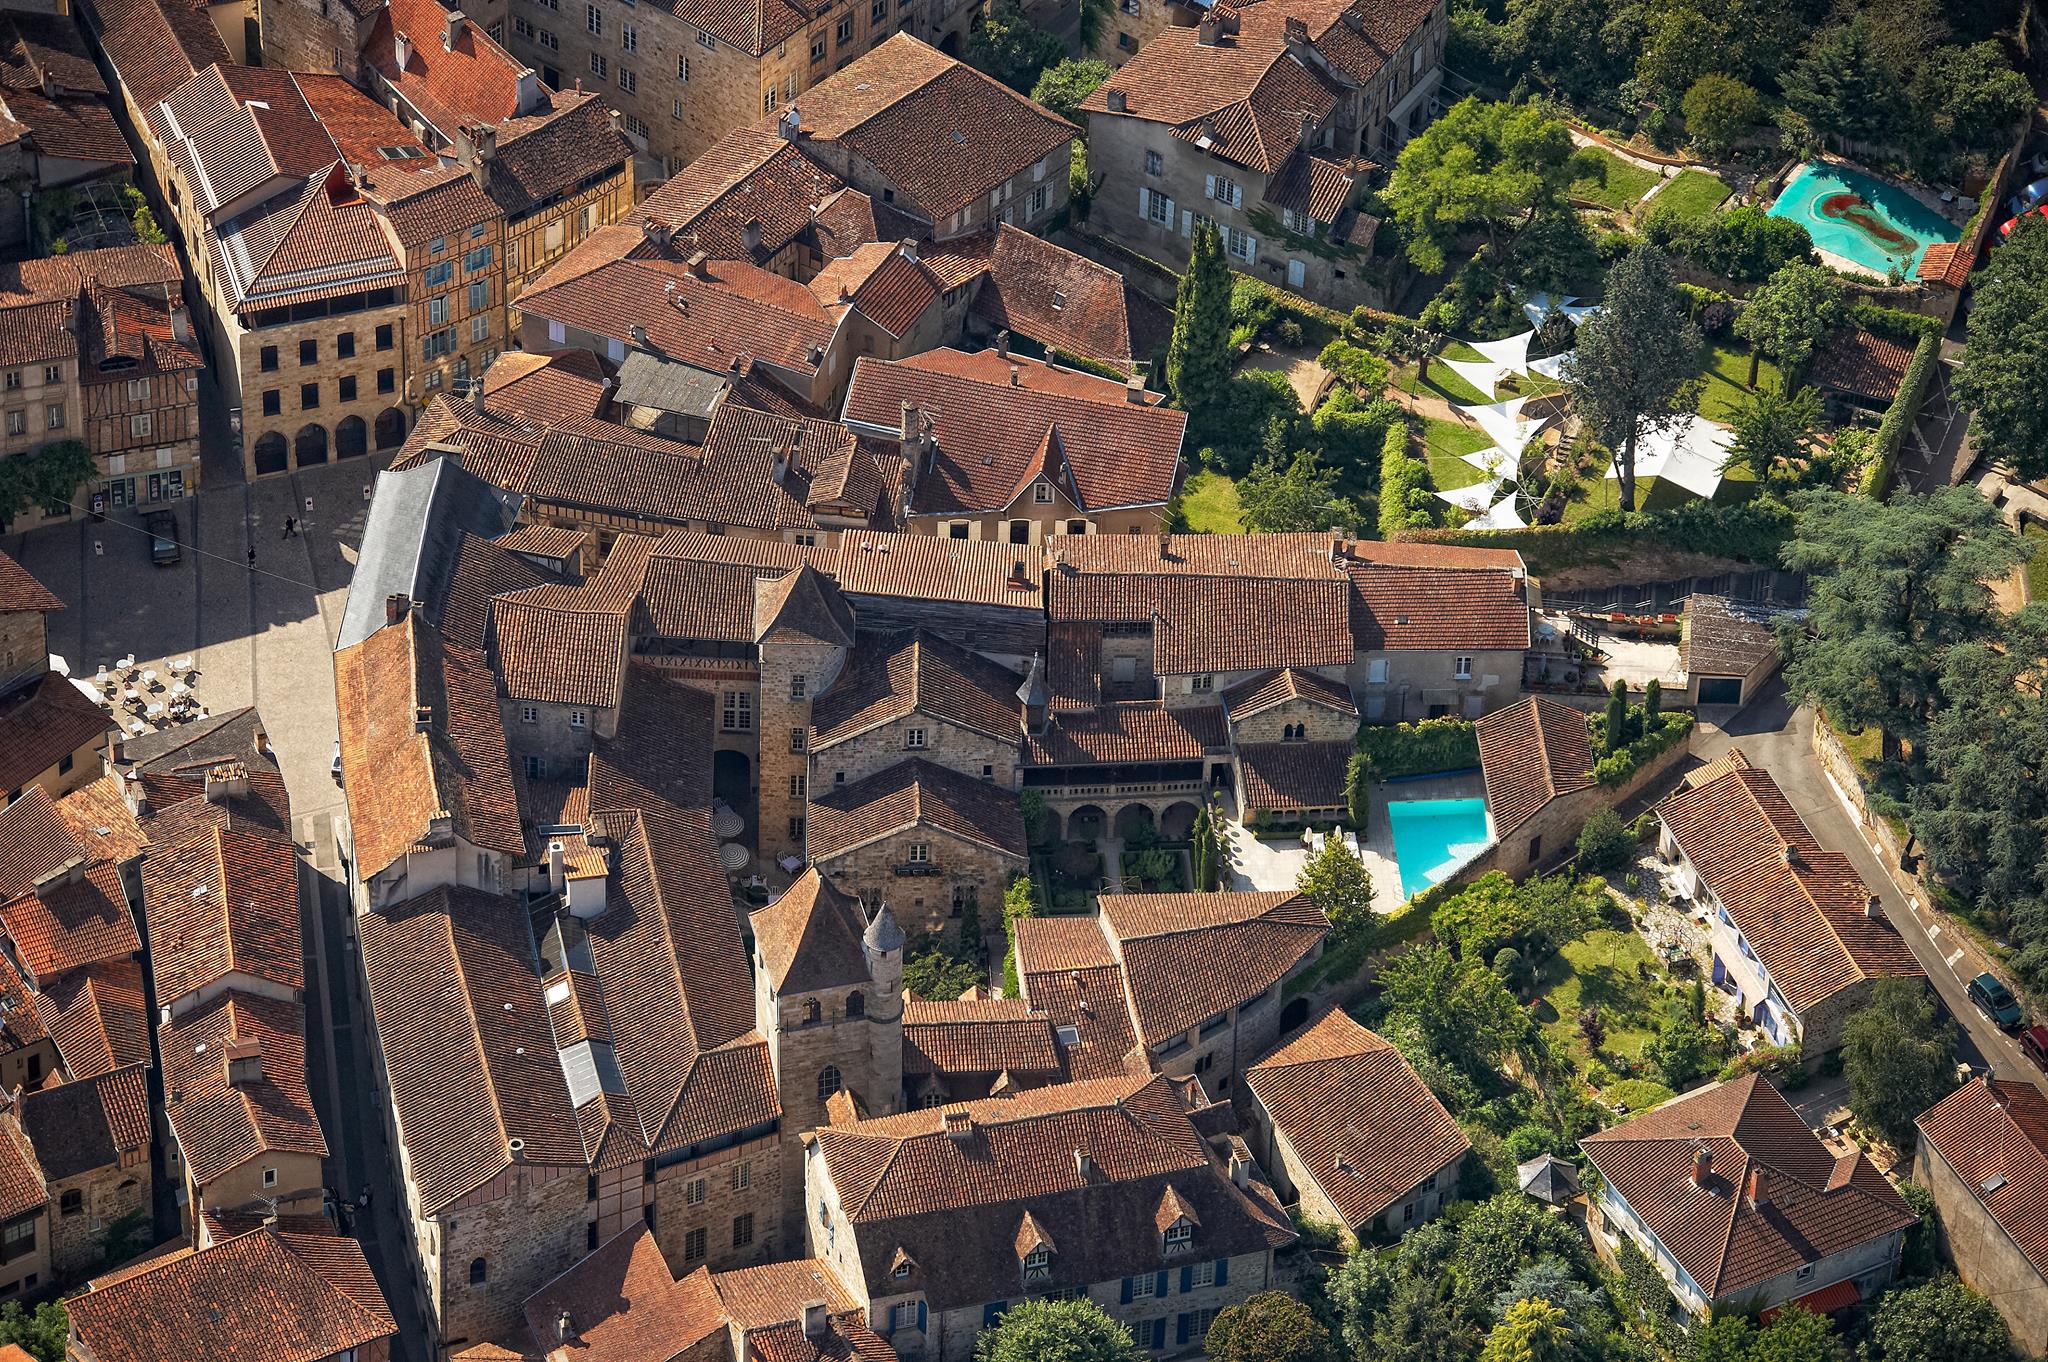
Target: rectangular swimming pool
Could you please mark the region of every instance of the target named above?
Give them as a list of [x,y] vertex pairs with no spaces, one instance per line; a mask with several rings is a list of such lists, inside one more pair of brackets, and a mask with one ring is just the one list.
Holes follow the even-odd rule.
[[1929,243],[1958,241],[1960,230],[1903,189],[1834,164],[1814,160],[1799,168],[1768,210],[1769,215],[1804,224],[1817,248],[1884,275],[1895,265],[1910,280]]
[[1386,806],[1404,900],[1439,882],[1490,843],[1485,803],[1482,797],[1444,800],[1391,802]]

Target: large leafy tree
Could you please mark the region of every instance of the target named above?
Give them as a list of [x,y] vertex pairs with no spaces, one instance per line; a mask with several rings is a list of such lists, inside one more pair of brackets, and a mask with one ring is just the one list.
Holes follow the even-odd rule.
[[1666,256],[1654,247],[1642,246],[1618,263],[1608,276],[1602,309],[1580,325],[1577,344],[1564,363],[1563,376],[1577,414],[1613,452],[1620,483],[1620,508],[1626,512],[1636,509],[1635,455],[1639,440],[1647,433],[1673,424],[1687,412],[1689,392],[1699,364],[1701,337],[1689,320]]
[[1637,82],[1643,93],[1669,106],[1675,104],[1701,77],[1723,71],[1729,56],[1730,29],[1718,5],[1712,14],[1690,3],[1645,7],[1650,15],[1637,65]]
[[2048,344],[2048,235],[2048,219],[2030,214],[1993,253],[1989,265],[1975,276],[1975,304],[1970,315],[1970,340],[1955,376],[1954,391],[1959,403],[1975,411],[1973,427],[1979,449],[1989,457],[2011,463],[2026,480],[2048,473]]
[[1329,1362],[1332,1344],[1328,1331],[1305,1304],[1281,1291],[1265,1291],[1218,1312],[1203,1345],[1214,1362]]
[[1736,140],[1755,126],[1759,118],[1760,106],[1757,92],[1742,81],[1716,71],[1700,76],[1684,93],[1681,104],[1688,134],[1704,150],[1715,153],[1723,152]]
[[1749,394],[1737,404],[1729,419],[1734,438],[1727,463],[1746,467],[1759,483],[1767,481],[1777,465],[1794,463],[1809,454],[1822,417],[1822,402],[1818,391],[1808,386],[1788,392],[1781,389],[1760,389]]
[[975,1341],[975,1362],[1145,1362],[1146,1354],[1137,1347],[1126,1326],[1106,1314],[1094,1301],[1084,1298],[1067,1300],[1031,1300],[1006,1309],[993,1327],[984,1330]]
[[1330,918],[1333,929],[1341,936],[1356,932],[1372,922],[1373,886],[1371,876],[1360,859],[1349,851],[1341,840],[1334,837],[1327,839],[1321,851],[1304,865],[1298,876],[1297,888]]
[[1571,1327],[1562,1309],[1544,1299],[1523,1299],[1512,1304],[1488,1336],[1480,1355],[1481,1362],[1568,1362],[1577,1356]]
[[1833,492],[1802,493],[1796,533],[1783,552],[1785,564],[1809,577],[1809,619],[1781,621],[1779,638],[1788,693],[1814,699],[1838,725],[1854,730],[1878,726],[1886,763],[1900,763],[1904,741],[1924,733],[1946,651],[1955,644],[1987,638],[1996,612],[1986,582],[2006,575],[2021,559],[2018,540],[2004,525],[1997,510],[1971,488],[1947,488],[1925,496],[1902,494],[1885,503]]
[[1199,223],[1192,233],[1191,258],[1178,286],[1167,363],[1168,385],[1177,403],[1191,411],[1220,397],[1229,375],[1230,306],[1232,283],[1220,235],[1214,223]]
[[1062,59],[1064,47],[1057,36],[1038,27],[1015,0],[1003,0],[990,8],[982,22],[972,32],[966,48],[967,62],[1021,93],[1030,93],[1044,70]]
[[69,1331],[68,1316],[61,1301],[45,1301],[28,1311],[19,1302],[9,1301],[0,1310],[0,1344],[17,1344],[39,1362],[64,1362]]
[[2034,602],[2002,622],[1996,635],[1951,648],[1938,680],[1942,700],[1919,743],[1921,783],[1913,790],[1910,822],[1942,878],[1958,891],[2011,916],[2015,967],[2032,988],[2048,987],[2048,761],[2048,699],[2042,684],[2048,677],[2048,604]]
[[1827,335],[1847,320],[1847,308],[1839,282],[1825,267],[1796,260],[1778,269],[1745,303],[1733,326],[1737,334],[1750,342],[1752,349],[1748,386],[1756,388],[1761,356],[1767,354],[1787,370],[1788,384],[1796,370],[1804,366]]
[[1245,530],[1263,533],[1308,532],[1356,523],[1357,511],[1335,492],[1338,470],[1324,467],[1316,450],[1297,450],[1285,462],[1273,457],[1261,457],[1238,486]]
[[1881,1299],[1871,1330],[1880,1362],[2009,1362],[2014,1346],[2006,1322],[1989,1299],[1948,1274],[1929,1282],[1888,1292]]
[[1106,62],[1086,59],[1066,59],[1044,69],[1029,92],[1032,100],[1070,121],[1081,122],[1080,105],[1114,73]]
[[1869,30],[1861,15],[1821,31],[1809,45],[1805,55],[1784,75],[1782,86],[1785,103],[1822,135],[1860,143],[1882,142],[1893,133],[1901,117],[1901,93],[1894,68],[1885,63],[1873,45]]
[[1547,214],[1570,211],[1564,197],[1570,184],[1598,163],[1576,152],[1566,125],[1533,105],[1481,100],[1474,96],[1460,102],[1401,149],[1385,193],[1407,241],[1409,262],[1433,273],[1445,269],[1449,245],[1462,231],[1484,230],[1498,260],[1511,250],[1514,228]]
[[2026,116],[2035,103],[2027,80],[2010,66],[1997,42],[1988,41],[1968,46],[1949,46],[1935,49],[1905,68],[1913,73],[1912,91],[1931,131],[1948,147],[1959,149],[1987,149],[2007,144],[2020,119]]
[[1440,945],[1424,945],[1398,956],[1382,970],[1379,980],[1388,1009],[1385,1024],[1390,1036],[1426,1058],[1463,1075],[1466,1080],[1482,1085],[1497,1083],[1499,1064],[1525,1040],[1530,1022],[1500,980],[1483,962],[1462,960]]

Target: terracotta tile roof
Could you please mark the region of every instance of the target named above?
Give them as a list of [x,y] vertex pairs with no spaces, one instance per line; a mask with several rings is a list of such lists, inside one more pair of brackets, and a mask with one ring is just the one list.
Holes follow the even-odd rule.
[[[127,740],[116,773],[126,785],[138,786],[146,800],[147,836],[152,846],[168,848],[209,834],[213,828],[265,833],[280,841],[291,838],[289,799],[274,755],[268,748],[259,713],[246,707],[176,728]],[[248,780],[248,794],[238,796],[216,786],[213,800],[206,797],[206,773],[225,762],[239,765]]]
[[155,285],[175,285],[183,278],[173,247],[136,244],[128,246],[73,250],[63,255],[0,264],[0,301],[11,303],[34,299],[73,299],[94,279],[107,288],[132,289]]
[[988,196],[993,189],[1041,162],[1052,160],[1048,176],[1067,169],[1063,150],[1077,133],[1076,127],[982,73],[904,33],[898,33],[802,94],[790,107],[798,113],[801,137],[835,143],[868,164],[899,193],[937,221]]
[[69,330],[74,309],[72,303],[60,301],[39,301],[0,308],[0,365],[14,366],[73,357],[76,353],[76,340]]
[[[1108,949],[1092,919],[1030,919],[1031,954],[1026,961],[1024,924],[1019,929],[1019,968],[1025,993],[1033,1006],[1044,1010],[1056,1027],[1073,1027],[1077,1040],[1061,1047],[1070,1078],[1078,1080],[1151,1072],[1142,1049],[1138,1046],[1121,972],[1107,956]],[[1103,956],[1095,965],[1064,965],[1056,962],[1085,960]]]
[[1555,701],[1534,695],[1479,719],[1476,727],[1487,805],[1496,838],[1504,840],[1553,798],[1591,788],[1593,759],[1585,714]]
[[2042,1277],[2048,1278],[2048,1099],[2031,1083],[1979,1076],[1916,1118],[1924,1139],[1945,1161]]
[[936,829],[1019,859],[1027,853],[1023,824],[1015,794],[988,781],[961,774],[922,758],[913,758],[812,798],[806,825],[806,850],[814,859],[831,860],[859,848],[916,828]]
[[251,312],[367,290],[398,287],[406,277],[402,260],[379,218],[349,184],[344,167],[337,161],[330,170],[306,180],[302,191],[283,193],[219,226],[209,239],[213,260],[236,311]]
[[153,1063],[150,1041],[151,1016],[146,1002],[141,964],[133,959],[97,962],[48,982],[41,995],[44,1022],[59,1051],[66,1073],[75,1082],[130,1065]]
[[1354,749],[1350,742],[1283,742],[1236,745],[1235,749],[1244,780],[1247,804],[1251,809],[1293,812],[1344,807],[1347,799],[1349,761]]
[[337,158],[336,146],[323,130],[291,73],[274,69],[217,64],[202,69],[183,86],[146,109],[154,135],[190,181],[196,209],[207,216],[244,198],[281,175],[301,180],[323,174]]
[[[429,835],[432,821],[444,811],[452,816],[454,830],[475,846],[517,855],[526,845],[518,825],[516,787],[497,703],[495,677],[481,652],[445,641],[413,611],[399,625],[386,627],[335,656],[342,755],[351,826],[360,875],[376,876]],[[415,729],[417,707],[430,709],[429,731]]]
[[1312,956],[1330,929],[1323,913],[1301,894],[1283,891],[1197,894],[1105,894],[1099,897],[1101,930],[1114,936],[1140,1038],[1148,1047],[1162,1044],[1219,1013],[1260,996]]
[[[57,813],[69,827],[73,838],[90,852],[91,858],[104,858],[120,864],[142,854],[148,844],[148,839],[130,811],[116,782],[110,777],[102,776],[56,801]],[[4,884],[0,884],[0,892],[6,892]]]
[[[511,56],[473,20],[464,24],[452,43],[443,43],[441,35],[448,31],[447,11],[434,0],[393,0],[379,11],[362,49],[363,59],[451,142],[460,124],[494,123],[519,113],[522,64]],[[397,36],[407,38],[407,59],[402,69],[398,63]]]
[[1027,734],[1022,759],[1026,766],[1106,764],[1136,762],[1199,761],[1205,754],[1224,750],[1229,743],[1222,710],[1209,707],[1170,707],[1155,701],[1105,704],[1093,709],[1052,712],[1044,732]]
[[0,1119],[0,1219],[11,1220],[45,1208],[48,1204],[47,1183],[26,1133],[10,1111],[5,1119]]
[[524,312],[625,343],[635,323],[646,330],[649,347],[668,357],[722,372],[743,361],[762,360],[807,376],[816,372],[833,334],[833,321],[805,286],[740,260],[711,260],[693,269],[673,251],[657,257],[628,254],[645,241],[640,228],[618,224],[595,231],[529,286],[519,302]]
[[1000,740],[1014,739],[1019,734],[1018,675],[959,646],[920,629],[877,638],[871,635],[860,638],[831,687],[812,704],[811,751],[827,749],[885,724],[916,713]]
[[146,1154],[151,1137],[151,1116],[143,1066],[139,1064],[23,1094],[17,1106],[22,1126],[30,1139],[45,1177],[51,1182],[63,1181],[97,1169],[116,1166],[124,1155]]
[[0,903],[33,891],[36,881],[65,867],[73,859],[97,860],[82,843],[45,790],[40,785],[28,787],[19,799],[0,809]]
[[1328,535],[1244,536],[1057,535],[1048,540],[1049,574],[1048,617],[1054,621],[1149,625],[1156,673],[1171,674],[1349,665],[1355,652],[1348,615],[1349,585],[1344,571],[1332,562]]
[[907,239],[899,243],[877,242],[862,245],[849,255],[829,262],[809,283],[823,307],[836,315],[845,308],[855,309],[890,336],[900,339],[908,335],[941,299],[943,286],[929,267],[916,258],[916,243]]
[[1064,1068],[1050,1015],[1021,999],[927,1000],[906,997],[903,1019],[903,1066],[906,1074],[991,1075],[1007,1072],[1029,1078],[1062,1073]]
[[[191,1179],[203,1190],[218,1178],[266,1153],[297,1153],[325,1159],[328,1149],[307,1090],[305,1012],[301,1004],[230,990],[158,1028],[166,1092],[176,1095],[165,1111]],[[261,1047],[261,1080],[235,1087],[228,1080],[223,1057],[231,1045],[252,1043]]]
[[[638,206],[642,218],[666,226],[677,241],[717,259],[750,259],[763,264],[794,245],[804,245],[826,260],[839,256],[864,243],[899,238],[905,233],[890,229],[916,226],[908,221],[897,224],[894,212],[878,211],[872,201],[771,129],[741,126],[728,132]],[[750,226],[758,233],[758,243],[749,249]]]
[[842,591],[851,596],[879,596],[1038,611],[1043,603],[1043,553],[1038,547],[945,539],[923,534],[859,531],[842,533],[837,560],[829,566]]
[[498,123],[496,153],[488,160],[487,192],[514,224],[561,198],[570,197],[585,188],[623,175],[633,147],[623,132],[611,126],[607,100],[598,92],[554,91],[545,93],[546,109]]
[[585,531],[557,525],[531,524],[521,526],[510,533],[492,542],[498,547],[512,553],[566,561],[589,544],[589,534]]
[[1133,301],[1123,277],[1114,270],[1008,224],[999,224],[993,232],[981,232],[922,247],[923,257],[948,288],[975,287],[973,311],[991,325],[1048,346],[1131,371],[1134,358],[1143,358],[1132,335],[1131,310],[1143,304]]
[[367,914],[358,919],[370,999],[390,1081],[391,1099],[407,1141],[408,1165],[424,1214],[432,1214],[491,1179],[512,1162],[509,1140],[522,1139],[526,1161],[543,1166],[584,1166],[586,1157],[539,985],[538,966],[524,910],[512,900],[446,886],[398,906],[391,915]]
[[85,865],[80,872],[0,905],[0,924],[12,944],[14,957],[33,979],[42,981],[95,962],[126,958],[140,950],[140,942],[117,868],[105,861]]
[[679,1279],[669,1270],[651,1229],[637,1221],[525,1300],[524,1313],[531,1340],[544,1356],[565,1351],[557,1325],[566,1316],[574,1332],[573,1353],[584,1362],[678,1362],[711,1336],[724,1333],[728,1321],[707,1269],[700,1268]]
[[396,1336],[396,1326],[376,1287],[361,1249],[353,1239],[260,1229],[215,1243],[209,1248],[167,1260],[110,1285],[102,1284],[66,1302],[74,1331],[99,1362],[157,1362],[162,1358],[203,1355],[224,1362],[321,1362]]
[[1280,704],[1299,699],[1354,717],[1358,711],[1349,691],[1343,684],[1318,673],[1289,667],[1256,674],[1226,689],[1221,697],[1225,708],[1233,720],[1240,720]]
[[1461,1158],[1472,1146],[1453,1118],[1394,1047],[1335,1008],[1307,1030],[1249,1069],[1246,1081],[1319,1186],[1342,1210],[1349,1225],[1361,1228],[1436,1172]]
[[1046,1279],[1033,1279],[1030,1290],[1076,1287],[1170,1266],[1151,1215],[1162,1201],[1177,1197],[1198,1224],[1190,1256],[1204,1259],[1259,1252],[1291,1242],[1295,1235],[1278,1213],[1236,1188],[1215,1164],[1180,1095],[1166,1079],[1145,1076],[1056,1085],[997,1099],[822,1128],[817,1133],[817,1153],[853,1228],[863,1272],[875,1292],[891,1289],[891,1263],[902,1253],[913,1262],[912,1282],[936,1311],[1020,1296],[1026,1289],[1015,1241],[1025,1214],[1056,1247]]
[[1046,365],[1019,355],[1006,359],[991,350],[972,356],[942,350],[899,362],[858,358],[841,419],[891,439],[900,436],[904,402],[932,419],[937,446],[915,477],[914,511],[922,515],[998,511],[1013,504],[1040,478],[1051,482],[1087,511],[1163,504],[1177,484],[1186,413],[1129,401],[1125,385],[1090,375],[1046,374]]
[[0,791],[24,786],[60,761],[112,730],[112,719],[64,677],[47,671],[37,683],[23,687],[0,700]]
[[72,17],[66,13],[42,14],[10,12],[0,24],[0,86],[10,90],[43,90],[47,81],[69,94],[106,95],[108,91]]
[[97,0],[92,7],[94,33],[116,77],[136,106],[146,111],[174,93],[210,64],[231,62],[232,58],[206,9],[176,0]]
[[788,0],[675,0],[673,12],[691,25],[715,37],[717,41],[758,57],[802,31],[811,20],[811,11]]
[[1686,603],[1685,628],[1681,646],[1681,665],[1688,675],[1703,673],[1743,676],[1776,653],[1775,620],[1783,612],[1704,593],[1693,593]]
[[1264,201],[1278,208],[1290,210],[1326,225],[1335,225],[1350,206],[1360,184],[1378,166],[1363,157],[1340,158],[1297,148],[1285,155],[1264,192]]
[[12,1053],[50,1037],[49,1022],[53,1020],[56,1008],[29,986],[4,951],[0,951],[0,1002],[4,1002],[4,1008],[0,1008],[0,1053]]
[[1361,651],[1419,649],[1525,650],[1531,645],[1530,614],[1519,573],[1505,565],[1477,570],[1426,566],[1414,567],[1352,561],[1345,564],[1351,583],[1351,628],[1355,645]]
[[1694,788],[1709,782],[1728,772],[1748,769],[1751,765],[1742,749],[1738,747],[1731,747],[1721,756],[1685,773],[1681,782],[1683,788]]
[[1804,377],[1817,388],[1831,389],[1887,405],[1894,400],[1914,352],[1914,347],[1852,327],[1839,329],[1830,334],[1814,354]]
[[[176,373],[204,368],[204,360],[195,343],[177,338],[170,302],[159,292],[151,296],[133,291],[92,286],[86,294],[86,305],[79,308],[81,362],[80,380],[84,385],[110,384],[153,373]],[[134,365],[103,373],[100,366],[108,359],[119,356],[132,360]]]
[[801,1321],[806,1301],[822,1301],[834,1316],[856,1311],[860,1303],[848,1292],[829,1263],[819,1258],[804,1258],[708,1274],[728,1320],[736,1327],[746,1332]]
[[1672,795],[1657,807],[1660,817],[1709,890],[1718,898],[1793,1012],[1801,1014],[1843,989],[1866,980],[1891,977],[1922,978],[1921,968],[1890,921],[1866,915],[1869,890],[1846,857],[1821,849],[1768,772],[1745,767]]
[[134,166],[135,160],[103,94],[50,99],[33,90],[7,89],[0,94],[8,118],[26,126],[38,153],[47,157],[98,163],[119,167]]
[[802,993],[864,981],[870,976],[862,941],[867,923],[858,901],[840,890],[812,865],[775,902],[753,912],[751,920],[757,951],[773,991],[778,994]]
[[23,611],[59,611],[67,608],[64,602],[29,573],[12,557],[0,551],[0,613]]
[[507,351],[494,360],[483,376],[487,407],[491,411],[529,423],[552,423],[564,420],[595,417],[605,410],[610,385],[604,364],[591,351],[571,349],[552,352]]
[[608,709],[617,706],[623,683],[633,607],[644,580],[648,558],[656,542],[645,536],[629,534],[619,536],[598,572],[578,584],[546,583],[493,597],[490,609],[495,638],[499,682],[509,699]]
[[143,864],[144,900],[149,920],[156,991],[160,1004],[168,1006],[188,994],[238,974],[266,980],[293,991],[304,987],[295,847],[288,840],[259,833],[215,827],[176,846],[156,848]]
[[[1711,1301],[1726,1299],[1799,1266],[1821,1262],[1914,1224],[1918,1217],[1860,1151],[1837,1158],[1767,1081],[1752,1075],[1668,1102],[1622,1125],[1587,1135],[1580,1145],[1611,1190],[1621,1196]],[[1768,1205],[1752,1210],[1746,1194],[1752,1169],[1764,1175]],[[1707,1149],[1712,1165],[1705,1188],[1694,1183],[1695,1150]]]

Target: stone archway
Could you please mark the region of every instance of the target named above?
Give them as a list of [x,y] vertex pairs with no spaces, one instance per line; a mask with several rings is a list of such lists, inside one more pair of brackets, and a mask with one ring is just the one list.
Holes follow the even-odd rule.
[[380,451],[395,449],[404,442],[407,426],[404,412],[396,407],[388,407],[377,415],[374,427],[375,448]]
[[959,57],[962,44],[960,36],[956,30],[946,34],[939,43],[938,49],[942,54],[955,58]]
[[260,436],[253,445],[252,454],[254,472],[258,475],[283,472],[289,468],[289,446],[285,436],[278,432],[272,431]]
[[1092,843],[1103,835],[1108,825],[1108,816],[1102,808],[1093,804],[1080,806],[1067,816],[1067,841]]
[[1180,801],[1167,806],[1160,816],[1159,825],[1162,840],[1169,842],[1180,842],[1189,840],[1200,811],[1198,806],[1190,802]]
[[302,467],[327,463],[329,455],[329,434],[325,427],[314,423],[310,423],[300,428],[293,440],[294,467]]
[[1286,1004],[1281,1011],[1279,1024],[1280,1032],[1284,1034],[1298,1028],[1308,1020],[1310,1005],[1309,999],[1305,997],[1297,997]]
[[349,415],[336,424],[334,440],[336,457],[342,459],[362,456],[368,452],[368,425],[360,415]]
[[1152,808],[1142,803],[1131,803],[1118,810],[1114,824],[1117,837],[1128,842],[1133,836],[1143,836],[1142,830],[1156,830],[1156,821]]

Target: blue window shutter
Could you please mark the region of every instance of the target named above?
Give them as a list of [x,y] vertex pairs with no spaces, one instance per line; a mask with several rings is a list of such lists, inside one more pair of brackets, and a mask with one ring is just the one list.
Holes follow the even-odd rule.
[[927,1332],[927,1305],[925,1300],[920,1298],[917,1303],[917,1327],[920,1332]]
[[990,1302],[985,1305],[983,1327],[991,1328],[996,1325],[1005,1307],[1006,1302]]
[[1228,1258],[1216,1259],[1214,1283],[1218,1288],[1227,1285],[1228,1279]]
[[1184,1312],[1177,1315],[1176,1330],[1176,1345],[1183,1345],[1187,1343],[1190,1331],[1191,1317],[1189,1313]]
[[[1168,1274],[1164,1269],[1157,1273],[1154,1295],[1162,1299],[1168,1294]],[[1161,1326],[1163,1331],[1164,1322],[1162,1317]],[[1163,1332],[1162,1334],[1162,1346],[1163,1344]]]
[[1179,1290],[1183,1293],[1190,1292],[1193,1288],[1193,1280],[1192,1265],[1187,1265],[1182,1268]]
[[1131,1277],[1126,1276],[1122,1279],[1121,1288],[1121,1303],[1127,1304],[1133,1300],[1133,1282]]
[[1166,1345],[1167,1333],[1167,1320],[1162,1316],[1154,1322],[1153,1331],[1154,1347],[1164,1349]]

